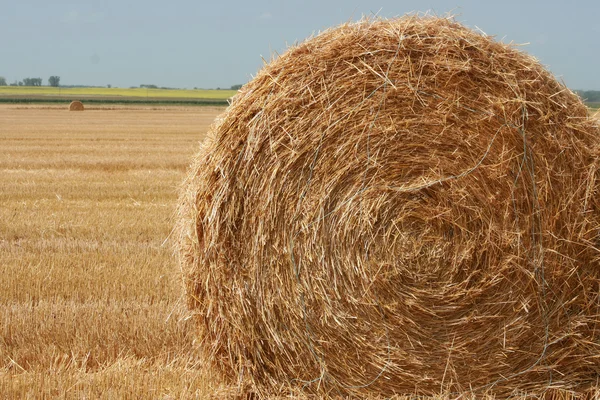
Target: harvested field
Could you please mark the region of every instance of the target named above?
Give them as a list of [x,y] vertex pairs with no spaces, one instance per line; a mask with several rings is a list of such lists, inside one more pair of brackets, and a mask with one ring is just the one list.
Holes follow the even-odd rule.
[[190,321],[184,321],[177,305],[181,297],[180,272],[175,264],[170,244],[163,245],[171,230],[178,188],[199,141],[212,121],[223,109],[172,107],[133,107],[97,106],[75,116],[61,106],[0,106],[0,316],[0,393],[2,398],[104,398],[206,398],[210,394],[224,398],[212,385],[219,379],[208,374],[194,346],[196,332]]
[[71,113],[64,107],[57,108],[0,106],[0,341],[0,398],[203,398],[209,378],[197,368],[200,361],[193,350],[193,330],[189,322],[182,319],[178,304],[182,292],[179,273],[168,238],[171,232],[177,191],[190,159],[209,124],[222,109],[212,108],[142,108],[87,110],[83,113]]

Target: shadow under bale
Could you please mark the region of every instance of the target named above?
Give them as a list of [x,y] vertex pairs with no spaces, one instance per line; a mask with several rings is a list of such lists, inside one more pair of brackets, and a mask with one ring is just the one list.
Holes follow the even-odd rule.
[[208,367],[221,370],[224,384],[263,397],[300,393],[327,396],[374,396],[485,393],[501,396],[520,393],[542,394],[551,389],[582,393],[592,388],[600,375],[600,219],[599,180],[600,128],[581,101],[530,56],[444,18],[409,16],[391,20],[366,20],[333,28],[292,48],[263,68],[235,97],[230,107],[215,123],[194,162],[183,189],[178,216],[179,251],[189,306],[194,313]]

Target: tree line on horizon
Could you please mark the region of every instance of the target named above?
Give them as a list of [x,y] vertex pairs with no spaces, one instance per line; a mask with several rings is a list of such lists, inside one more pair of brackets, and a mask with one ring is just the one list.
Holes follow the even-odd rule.
[[576,93],[585,101],[583,102],[593,103],[600,102],[600,91],[596,90],[575,90],[575,94]]
[[[12,83],[8,84],[6,78],[0,75],[0,86],[42,86],[42,78],[25,78],[20,81],[16,81]],[[591,103],[600,103],[600,90],[575,90],[574,92],[582,98],[584,102]],[[50,76],[48,79],[48,86],[55,87],[60,87],[60,76]],[[152,84],[140,84],[139,88],[160,89],[175,89],[177,88],[166,87],[162,87]],[[244,85],[240,84],[236,84],[231,86],[229,90],[238,90]],[[89,87],[85,85],[68,85],[68,87]],[[112,88],[110,84],[105,87]],[[217,88],[217,90],[221,90],[223,88]],[[136,88],[134,85],[130,88]],[[195,86],[194,89],[198,89]]]
[[[5,77],[0,76],[0,86],[42,86],[42,78],[36,77],[38,78],[31,78],[27,77],[20,81],[16,81],[12,83],[8,84]],[[48,79],[48,86],[54,87],[58,87],[60,83],[60,76],[50,76]]]
[[[43,86],[42,78],[25,78],[20,81],[15,81],[9,84],[4,76],[0,76],[0,86]],[[180,88],[160,86],[153,84],[142,84],[138,86],[131,86],[130,88],[162,89],[169,89],[176,90]],[[60,76],[50,76],[48,79],[48,86],[53,87],[60,87]],[[217,87],[216,90],[238,90],[244,85],[240,84],[236,84],[227,89]],[[103,86],[76,85],[62,85],[62,87],[105,87]],[[112,88],[112,84],[107,84],[106,88]],[[201,88],[194,87],[195,91],[196,90]]]

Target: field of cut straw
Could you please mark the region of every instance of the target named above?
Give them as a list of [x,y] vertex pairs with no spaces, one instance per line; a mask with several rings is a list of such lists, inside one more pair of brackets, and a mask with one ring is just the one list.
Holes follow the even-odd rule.
[[208,379],[198,371],[190,322],[184,320],[178,307],[181,290],[179,274],[168,238],[173,224],[172,219],[178,188],[190,159],[208,126],[220,110],[216,108],[102,109],[73,113],[64,108],[17,108],[13,106],[0,106],[0,348],[0,398],[202,398]]
[[64,108],[0,106],[0,303],[0,398],[162,398],[204,398],[212,389],[210,372],[198,367],[201,361],[195,353],[193,327],[180,310],[181,290],[180,274],[169,242],[178,188],[198,143],[221,108],[110,108],[71,113]]

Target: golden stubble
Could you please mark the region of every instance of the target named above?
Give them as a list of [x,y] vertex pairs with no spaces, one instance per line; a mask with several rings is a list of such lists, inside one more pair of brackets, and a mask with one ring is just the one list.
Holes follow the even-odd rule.
[[179,188],[191,159],[213,120],[224,109],[197,107],[133,107],[99,106],[87,108],[84,113],[71,113],[63,106],[3,106],[0,114],[0,398],[201,398],[236,395],[214,387],[215,378],[203,367],[195,349],[196,334],[180,305],[181,289],[180,272],[173,255],[170,237]]
[[65,108],[0,106],[0,328],[0,393],[11,398],[80,397],[202,397],[209,380],[206,371],[201,374],[197,366],[201,361],[194,350],[193,327],[182,312],[180,275],[169,239],[178,192],[190,159],[209,126],[222,109],[194,107],[132,108],[92,108],[83,113],[71,113]]

